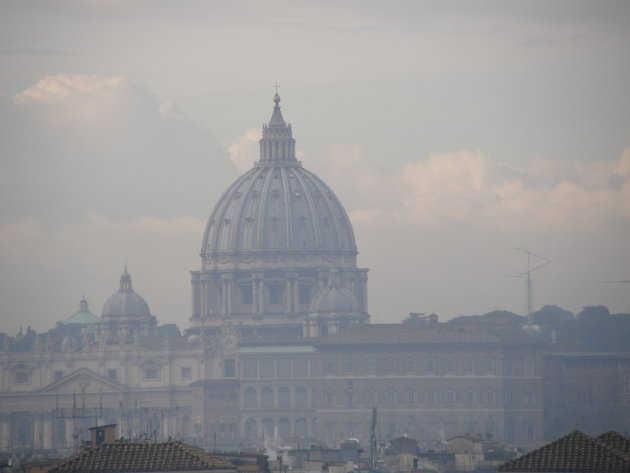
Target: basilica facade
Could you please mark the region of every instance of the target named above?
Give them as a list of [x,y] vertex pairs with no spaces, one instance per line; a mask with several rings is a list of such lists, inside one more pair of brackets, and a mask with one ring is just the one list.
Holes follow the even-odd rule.
[[271,120],[263,126],[259,161],[225,191],[211,213],[202,240],[200,269],[191,272],[193,310],[185,333],[159,326],[145,299],[134,291],[130,274],[125,267],[118,290],[105,302],[100,318],[90,313],[84,299],[75,315],[46,334],[5,338],[0,356],[0,451],[46,450],[70,453],[81,444],[89,426],[117,423],[119,437],[161,440],[178,439],[215,449],[257,449],[281,446],[337,445],[343,438],[354,437],[367,446],[373,407],[378,411],[378,435],[383,441],[407,433],[429,448],[452,436],[465,433],[505,440],[517,446],[532,447],[542,441],[542,346],[538,341],[506,325],[480,326],[438,323],[436,316],[413,324],[369,324],[366,269],[357,267],[357,249],[350,220],[335,193],[296,159],[291,126],[284,121],[276,94]]

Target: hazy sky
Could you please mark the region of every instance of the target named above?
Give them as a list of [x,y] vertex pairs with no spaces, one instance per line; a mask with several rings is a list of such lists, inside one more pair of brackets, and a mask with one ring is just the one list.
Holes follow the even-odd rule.
[[190,271],[200,267],[199,251],[205,222],[220,193],[256,159],[261,126],[271,115],[274,82],[279,82],[284,118],[292,124],[302,164],[322,177],[338,194],[353,220],[361,266],[369,268],[369,299],[372,321],[395,322],[410,312],[437,312],[441,319],[499,309],[525,313],[524,281],[513,277],[525,269],[526,258],[513,248],[525,247],[553,261],[534,277],[534,307],[553,303],[574,312],[586,305],[606,304],[613,312],[630,312],[630,284],[601,283],[603,280],[630,280],[630,2],[580,1],[350,1],[0,0],[0,330],[14,334],[21,325],[43,331],[75,312],[83,292],[98,316],[107,297],[115,292],[126,261],[136,290],[145,297],[160,323],[174,322],[186,329],[190,312]]

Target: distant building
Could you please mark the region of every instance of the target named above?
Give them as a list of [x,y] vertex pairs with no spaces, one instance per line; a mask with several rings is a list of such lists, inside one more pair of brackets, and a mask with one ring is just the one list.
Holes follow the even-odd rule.
[[589,434],[597,435],[612,429],[630,435],[630,353],[580,352],[549,352],[544,354],[544,405],[546,424],[545,438],[553,438],[571,429],[579,429]]
[[232,449],[265,448],[270,452],[286,446],[338,447],[345,438],[357,438],[363,446],[368,445],[372,408],[378,407],[378,436],[383,442],[407,434],[420,440],[422,447],[440,445],[446,438],[466,434],[488,436],[528,448],[538,445],[543,439],[542,343],[499,321],[488,325],[438,323],[435,313],[425,319],[416,314],[406,324],[368,324],[367,269],[359,268],[352,225],[341,203],[329,187],[297,161],[291,127],[284,122],[276,94],[271,120],[263,127],[260,160],[225,191],[212,212],[202,240],[201,268],[192,272],[192,315],[185,336],[159,329],[146,300],[132,288],[131,274],[125,268],[117,291],[104,303],[100,319],[87,318],[87,302],[81,303],[79,323],[62,324],[44,335],[5,339],[0,357],[0,451],[55,450],[68,454],[81,445],[88,426],[117,423],[117,438],[162,441],[173,439],[211,448]]

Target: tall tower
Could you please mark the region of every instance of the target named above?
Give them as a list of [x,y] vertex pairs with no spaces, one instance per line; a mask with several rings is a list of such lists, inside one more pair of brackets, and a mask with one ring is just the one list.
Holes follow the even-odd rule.
[[243,336],[301,336],[313,299],[328,287],[331,270],[336,274],[336,285],[349,291],[357,300],[358,315],[348,324],[367,319],[367,269],[359,269],[356,263],[357,251],[352,226],[342,205],[331,189],[318,177],[305,169],[295,156],[295,142],[290,124],[285,123],[280,108],[280,98],[276,93],[271,119],[263,127],[263,135],[260,141],[260,158],[251,169],[236,180],[221,197],[210,215],[203,238],[201,252],[202,270],[192,272],[192,312],[190,332],[215,332],[228,318]]

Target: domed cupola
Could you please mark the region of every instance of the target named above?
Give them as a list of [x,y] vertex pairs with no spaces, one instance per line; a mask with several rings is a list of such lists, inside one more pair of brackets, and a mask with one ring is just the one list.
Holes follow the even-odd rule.
[[340,288],[335,285],[331,285],[320,292],[315,298],[311,306],[311,315],[318,315],[355,314],[359,312],[360,308],[358,300],[350,290],[344,288]]
[[[251,169],[238,178],[224,193],[213,209],[207,223],[201,247],[202,269],[192,273],[193,297],[192,326],[221,327],[224,318],[230,317],[238,327],[275,325],[274,336],[279,336],[279,326],[292,325],[301,335],[301,323],[309,312],[313,296],[326,286],[328,271],[338,269],[342,287],[347,287],[359,302],[359,312],[367,313],[367,270],[356,268],[357,249],[351,223],[341,203],[333,191],[317,176],[303,167],[296,157],[291,125],[285,122],[280,107],[280,97],[276,93],[271,119],[263,127],[260,143],[260,158]],[[252,328],[252,334],[259,337],[262,330]]]
[[141,336],[148,336],[152,334],[156,323],[155,317],[151,315],[149,307],[145,299],[133,290],[130,276],[125,265],[125,269],[121,277],[119,290],[107,299],[103,307],[101,322],[99,326],[99,339],[112,343],[128,343]]
[[138,294],[133,290],[131,278],[126,267],[120,279],[120,286],[118,291],[107,299],[103,307],[102,316],[103,320],[114,318],[139,317],[143,317],[152,316],[148,305],[144,298]]
[[336,333],[342,328],[361,322],[367,322],[368,318],[367,314],[361,312],[360,304],[355,295],[349,289],[338,286],[338,279],[337,272],[333,270],[330,274],[329,282],[328,286],[320,291],[313,300],[309,316],[304,325],[304,336],[310,337],[319,336],[323,336]]
[[79,310],[71,316],[63,321],[62,324],[66,325],[69,324],[73,324],[88,325],[96,323],[100,321],[99,317],[89,311],[88,303],[84,295],[79,304]]

